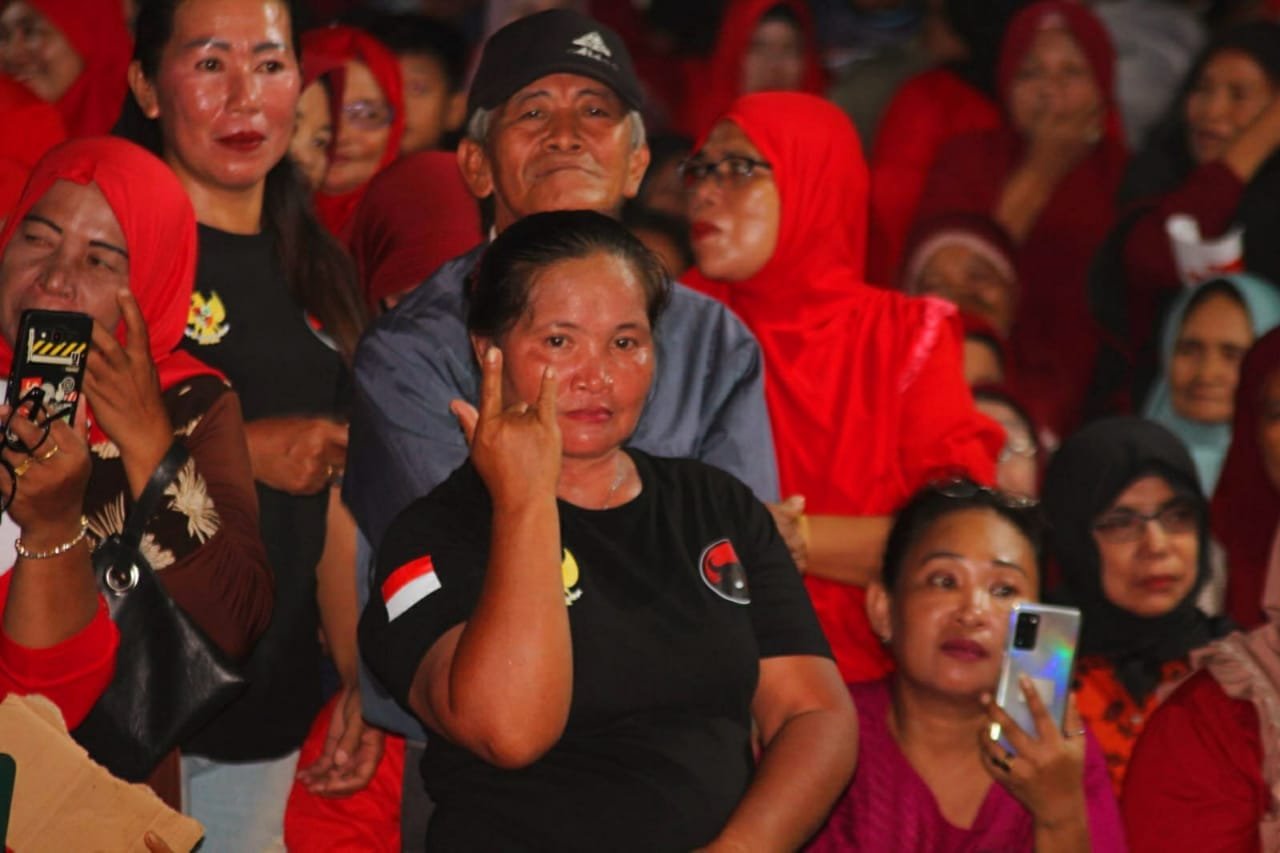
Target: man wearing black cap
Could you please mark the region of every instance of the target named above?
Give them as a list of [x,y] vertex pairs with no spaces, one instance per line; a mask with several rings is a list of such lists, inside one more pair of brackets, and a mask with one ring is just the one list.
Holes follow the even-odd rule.
[[[568,10],[554,10],[520,19],[494,34],[486,45],[469,97],[467,135],[457,151],[462,175],[477,197],[493,196],[497,231],[530,213],[560,209],[591,209],[613,214],[636,192],[650,157],[638,108],[643,97],[628,54],[617,34],[588,17]],[[344,494],[367,542],[376,545],[395,516],[414,499],[431,491],[465,460],[469,450],[448,406],[452,399],[478,400],[480,375],[465,328],[464,283],[483,250],[482,246],[445,264],[374,325],[355,357],[355,392]],[[758,345],[742,323],[721,304],[677,285],[657,334],[657,370],[645,411],[630,444],[655,455],[697,458],[736,474],[764,501],[777,500],[778,485]],[[373,685],[365,671],[364,712],[371,721],[421,740],[422,728]],[[367,577],[358,584],[362,608],[368,596]],[[406,795],[416,762],[407,760]]]

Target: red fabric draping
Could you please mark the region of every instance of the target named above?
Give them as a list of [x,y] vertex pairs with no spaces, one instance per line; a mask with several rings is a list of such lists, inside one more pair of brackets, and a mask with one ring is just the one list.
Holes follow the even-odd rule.
[[478,245],[483,237],[478,206],[461,175],[453,152],[426,151],[404,157],[373,178],[355,213],[350,247],[358,268],[362,291],[369,306],[374,309],[384,297],[398,294],[425,280],[440,264]]
[[[355,61],[367,66],[391,107],[393,115],[386,146],[379,167],[380,171],[397,159],[404,130],[403,82],[399,64],[394,54],[371,36],[353,27],[333,26],[307,32],[302,37],[305,83],[315,80],[322,74],[338,71],[348,62]],[[346,193],[333,195],[317,192],[314,197],[317,213],[326,227],[346,245],[350,235],[352,221],[356,208],[368,187],[368,183]],[[342,93],[341,76],[331,90],[331,101],[335,141],[341,132],[342,112]]]
[[125,22],[122,3],[117,0],[25,0],[30,6],[49,20],[64,36],[80,56],[85,67],[56,105],[71,136],[94,136],[109,133],[119,116],[127,93],[127,69],[133,49],[133,41]]
[[[93,183],[104,195],[124,233],[130,266],[130,287],[148,328],[151,355],[163,390],[198,374],[221,375],[179,348],[186,327],[194,279],[197,247],[195,217],[188,195],[171,170],[158,158],[138,146],[118,137],[73,139],[54,148],[37,163],[15,209],[0,235],[0,257],[26,214],[56,181],[64,180],[83,185]],[[10,343],[0,338],[0,375],[8,375],[14,357]],[[125,332],[122,322],[115,333],[123,344]]]
[[690,136],[698,137],[706,133],[714,121],[724,113],[742,92],[743,64],[753,36],[761,18],[776,6],[786,6],[799,21],[804,43],[804,70],[799,91],[821,94],[826,88],[826,75],[820,63],[815,31],[808,5],[800,0],[730,0],[724,11],[720,30],[712,56],[703,63],[689,63],[684,105],[680,111],[679,128]]
[[0,225],[17,201],[30,169],[49,148],[66,138],[65,126],[57,109],[39,98],[23,85],[5,75],[0,75],[0,127],[21,128],[20,132],[0,133]]
[[[1010,344],[1019,376],[1019,389],[1038,419],[1061,436],[1074,427],[1092,371],[1100,335],[1089,309],[1086,283],[1091,262],[1114,222],[1114,200],[1127,160],[1112,93],[1113,56],[1107,34],[1093,14],[1083,5],[1065,0],[1045,0],[1022,11],[1011,23],[1004,43],[999,66],[999,88],[1006,101],[1017,67],[1038,31],[1044,27],[1061,26],[1070,31],[1090,63],[1107,108],[1103,136],[1093,150],[1059,183],[1020,247],[1017,261],[1023,292]],[[992,214],[1008,178],[1022,163],[1027,146],[1021,135],[1007,124],[1000,129],[956,137],[944,146],[933,168],[917,216],[924,217],[956,210]]]
[[[944,474],[964,471],[984,482],[992,482],[995,458],[1004,441],[1000,428],[977,412],[962,376],[960,323],[954,307],[940,300],[915,298],[869,286],[861,281],[866,242],[867,174],[854,126],[840,109],[816,96],[794,93],[763,93],[741,97],[724,117],[740,127],[771,165],[781,204],[778,243],[772,258],[749,280],[727,284],[727,302],[757,335],[766,364],[766,390],[783,492],[804,494],[809,513],[851,516],[876,516],[894,513],[917,488]],[[890,661],[866,623],[862,588],[811,577],[805,581],[846,680],[863,680],[883,675]],[[688,278],[706,288],[708,280],[695,271]]]
[[1263,393],[1270,377],[1280,370],[1280,329],[1265,335],[1254,344],[1242,364],[1236,394],[1232,440],[1212,502],[1211,518],[1214,537],[1226,551],[1228,571],[1226,613],[1243,628],[1251,628],[1264,623],[1263,598],[1273,536],[1280,521],[1280,493],[1266,473],[1259,437],[1263,414]]

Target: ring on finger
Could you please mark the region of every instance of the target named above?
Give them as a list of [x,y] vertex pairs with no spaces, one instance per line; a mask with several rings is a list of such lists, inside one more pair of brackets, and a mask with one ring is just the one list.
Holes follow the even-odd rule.
[[32,457],[28,456],[21,461],[18,465],[14,467],[14,475],[19,478],[24,475],[31,465],[33,461]]
[[40,462],[47,462],[60,452],[60,447],[55,443],[47,452],[35,458]]

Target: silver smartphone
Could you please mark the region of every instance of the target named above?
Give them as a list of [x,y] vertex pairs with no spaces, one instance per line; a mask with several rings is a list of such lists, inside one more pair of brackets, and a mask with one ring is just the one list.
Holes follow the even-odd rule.
[[[1014,605],[1010,614],[1006,646],[995,701],[1029,736],[1036,737],[1036,727],[1019,684],[1019,677],[1024,674],[1030,678],[1042,700],[1060,729],[1063,725],[1072,679],[1081,615],[1079,609],[1028,602],[1022,602]],[[1015,751],[997,725],[992,726],[992,735],[1011,753]]]

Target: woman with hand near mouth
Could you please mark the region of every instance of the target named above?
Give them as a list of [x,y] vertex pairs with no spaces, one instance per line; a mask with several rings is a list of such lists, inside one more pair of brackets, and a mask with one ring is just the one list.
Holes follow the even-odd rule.
[[1161,339],[1162,372],[1144,408],[1144,416],[1167,427],[1185,443],[1196,465],[1205,494],[1213,494],[1230,443],[1233,406],[1241,363],[1255,339],[1280,323],[1280,292],[1270,282],[1242,273],[1211,280],[1179,295],[1170,312]]
[[[183,760],[191,813],[205,824],[211,844],[221,849],[268,849],[282,837],[285,800],[296,769],[296,753],[321,703],[318,596],[326,606],[322,620],[342,680],[355,692],[354,589],[349,589],[352,553],[343,558],[341,544],[354,540],[354,526],[332,488],[345,463],[346,425],[340,422],[345,355],[353,351],[364,317],[351,262],[315,218],[288,155],[300,86],[299,60],[289,4],[282,0],[150,0],[139,9],[135,58],[129,70],[133,135],[162,155],[191,197],[200,229],[196,281],[183,346],[228,377],[242,400],[250,458],[258,489],[261,528],[275,580],[277,606],[272,623],[245,665],[251,687],[194,740]],[[341,719],[354,721],[346,736],[360,730],[359,713]]]
[[878,678],[886,673],[890,662],[866,624],[862,591],[877,576],[890,515],[928,480],[960,470],[981,481],[991,481],[1002,438],[999,427],[976,411],[961,368],[961,324],[953,304],[911,297],[863,284],[868,182],[860,144],[851,122],[837,107],[815,96],[796,93],[760,93],[740,98],[697,147],[697,153],[682,166],[697,266],[683,281],[723,299],[757,335],[766,361],[766,392],[783,494],[795,496],[772,508],[802,567],[813,602],[846,682]]
[[14,0],[0,6],[0,71],[20,81],[43,100],[56,106],[71,137],[100,135],[109,132],[119,116],[127,95],[126,71],[132,44],[121,3],[116,0]]
[[[1041,521],[1034,504],[960,479],[931,484],[911,499],[897,517],[886,548],[882,577],[868,589],[867,603],[872,625],[894,655],[895,671],[888,679],[849,686],[859,718],[859,765],[850,788],[836,806],[826,826],[807,849],[811,853],[906,850],[1099,851],[1124,850],[1123,837],[1101,750],[1085,730],[1071,700],[1061,729],[1031,691],[1025,694],[1039,724],[1037,732],[1024,732],[989,700],[999,677],[1012,605],[1039,598],[1039,556]],[[988,737],[992,722],[1000,723],[1017,754],[1012,758]]]
[[1178,438],[1160,425],[1139,418],[1123,417],[1096,421],[1066,440],[1050,462],[1041,495],[1050,530],[1050,552],[1061,579],[1051,598],[1083,611],[1075,692],[1080,712],[1107,753],[1108,768],[1117,794],[1121,791],[1128,758],[1147,716],[1189,670],[1188,654],[1226,632],[1226,625],[1198,611],[1195,600],[1209,577],[1208,507],[1192,459]]

